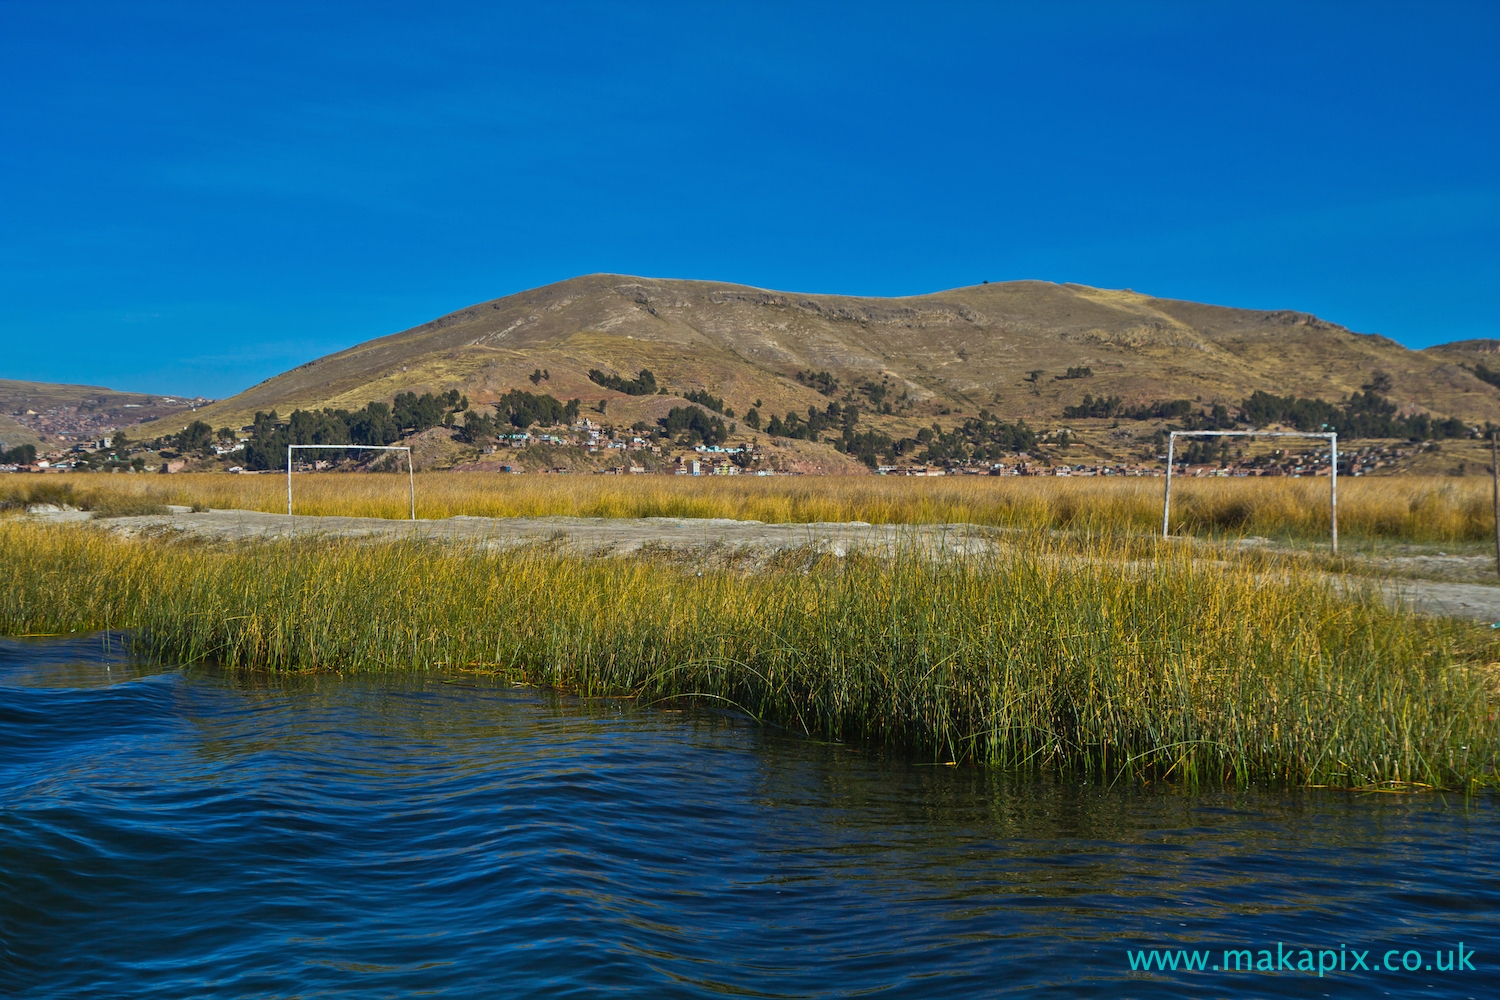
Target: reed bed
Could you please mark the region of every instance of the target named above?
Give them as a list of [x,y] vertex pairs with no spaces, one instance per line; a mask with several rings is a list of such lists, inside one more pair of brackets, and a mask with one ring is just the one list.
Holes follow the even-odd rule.
[[582,559],[531,549],[501,553],[421,543],[267,543],[229,548],[122,539],[94,529],[42,526],[0,522],[0,631],[12,634],[119,628],[135,630],[138,653],[161,660],[279,671],[482,670],[587,696],[630,696],[647,705],[681,697],[721,705],[822,739],[878,741],[946,761],[971,761],[1021,770],[1051,769],[1079,780],[1177,780],[1193,783],[1280,783],[1366,787],[1405,782],[1468,789],[1496,785],[1496,644],[1489,630],[1389,610],[1373,594],[1340,598],[1321,577],[1283,570],[1279,575],[1196,561],[1174,547],[1159,547],[1149,560],[1121,562],[1108,539],[1085,540],[1090,559],[1035,534],[989,560],[953,560],[915,551],[893,561],[816,559],[806,552],[752,575],[641,559]]
[[[1099,533],[1160,531],[1162,479],[1018,477],[1014,478],[551,476],[432,472],[416,477],[417,513],[420,518],[442,518],[460,514],[493,517],[615,517],[733,518],[776,522],[965,523],[1034,529],[1064,528]],[[1479,479],[1347,478],[1339,483],[1341,536],[1429,542],[1479,541],[1493,536],[1494,524],[1489,485]],[[280,476],[83,474],[66,477],[13,475],[0,482],[0,504],[70,503],[114,514],[145,513],[167,504],[280,512],[286,509],[285,480]],[[1327,479],[1181,479],[1174,488],[1173,529],[1175,533],[1246,534],[1309,539],[1327,538],[1329,528]],[[385,474],[311,473],[295,477],[297,513],[404,519],[409,516],[406,476]]]

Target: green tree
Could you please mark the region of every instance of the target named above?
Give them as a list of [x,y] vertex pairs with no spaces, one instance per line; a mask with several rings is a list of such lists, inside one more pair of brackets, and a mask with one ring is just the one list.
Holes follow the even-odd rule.
[[571,422],[577,416],[577,400],[565,404],[549,394],[533,394],[518,390],[512,390],[500,398],[495,405],[497,416],[520,428],[536,423],[548,426]]
[[653,373],[647,369],[641,369],[634,380],[627,380],[618,375],[611,375],[597,369],[592,369],[587,373],[590,380],[602,386],[631,395],[649,395],[658,393],[659,388]]
[[705,444],[712,445],[720,444],[728,438],[728,431],[722,419],[717,417],[710,417],[708,413],[696,406],[688,407],[673,407],[665,418],[659,418],[658,422],[668,435],[682,435],[681,440],[688,444],[694,444],[700,441]]
[[15,465],[30,465],[36,461],[36,450],[34,445],[28,444],[23,444],[7,450],[0,449],[0,464]]
[[210,424],[201,420],[195,420],[171,439],[176,450],[184,454],[199,453],[207,452],[212,445],[214,433]]
[[470,410],[465,415],[463,427],[458,433],[459,439],[468,443],[477,444],[494,437],[496,433],[496,422],[494,417],[481,414],[474,410]]

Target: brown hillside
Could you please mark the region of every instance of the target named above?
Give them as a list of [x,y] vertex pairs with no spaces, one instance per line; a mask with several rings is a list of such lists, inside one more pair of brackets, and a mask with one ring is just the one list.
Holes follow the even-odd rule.
[[165,424],[181,423],[180,415],[190,418],[194,408],[208,402],[202,398],[123,392],[97,386],[0,379],[0,443],[7,447],[31,443],[44,451],[104,435],[117,428],[159,419]]
[[1433,346],[1422,350],[1422,354],[1447,361],[1470,365],[1476,362],[1484,362],[1492,369],[1498,366],[1496,355],[1500,353],[1500,340],[1488,339],[1474,339],[1476,340],[1458,341]]
[[[1137,293],[1028,281],[982,285],[912,297],[887,299],[777,292],[718,282],[652,279],[602,274],[581,277],[469,307],[404,332],[372,340],[277,376],[195,414],[215,425],[243,426],[259,411],[329,406],[352,408],[405,391],[459,389],[480,403],[515,387],[593,403],[606,398],[609,422],[623,424],[660,416],[690,389],[708,389],[741,415],[759,398],[763,415],[825,405],[828,399],[794,379],[799,369],[828,370],[848,389],[868,381],[889,386],[888,400],[907,396],[892,416],[867,415],[861,422],[896,433],[981,408],[1044,426],[1060,424],[1062,408],[1091,395],[1120,395],[1129,404],[1181,398],[1233,404],[1257,389],[1337,400],[1371,382],[1376,370],[1390,375],[1389,398],[1406,407],[1475,421],[1500,420],[1500,393],[1463,368],[1463,357],[1435,348],[1420,352],[1298,312],[1246,310],[1159,299]],[[600,388],[586,377],[590,368],[628,375],[649,367],[672,396],[632,397]],[[144,431],[176,432],[181,417],[160,419]],[[550,370],[551,380],[534,387],[526,376],[538,367]],[[1093,377],[1058,380],[1071,367],[1092,369]]]

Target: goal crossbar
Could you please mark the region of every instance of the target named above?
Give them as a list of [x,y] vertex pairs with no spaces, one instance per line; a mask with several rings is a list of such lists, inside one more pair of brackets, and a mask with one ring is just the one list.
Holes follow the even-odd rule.
[[1281,432],[1252,430],[1248,431],[1170,431],[1168,452],[1162,527],[1162,538],[1170,537],[1169,517],[1176,437],[1287,437],[1323,439],[1330,441],[1330,491],[1331,543],[1332,551],[1336,554],[1338,542],[1337,509],[1337,469],[1338,465],[1337,432]]
[[410,519],[415,521],[414,473],[410,446],[373,446],[346,444],[326,444],[322,445],[287,445],[287,491],[288,515],[292,516],[292,462],[294,450],[323,450],[332,449],[406,452],[408,464],[410,496]]

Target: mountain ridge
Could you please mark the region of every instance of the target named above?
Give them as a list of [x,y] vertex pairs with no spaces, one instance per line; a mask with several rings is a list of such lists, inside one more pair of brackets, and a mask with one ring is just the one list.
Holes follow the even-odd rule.
[[[594,273],[475,304],[306,363],[205,408],[196,415],[216,425],[243,426],[259,411],[330,406],[353,409],[402,391],[460,391],[482,404],[514,388],[607,403],[612,421],[656,420],[682,392],[701,390],[723,397],[741,414],[758,398],[766,412],[798,411],[827,402],[827,395],[795,380],[797,371],[829,371],[844,392],[862,385],[884,386],[883,399],[902,401],[890,414],[870,413],[866,419],[901,429],[984,407],[1004,418],[1054,425],[1086,394],[1121,397],[1128,405],[1173,399],[1233,405],[1257,390],[1337,401],[1383,377],[1387,396],[1405,411],[1500,422],[1500,393],[1466,367],[1465,355],[1440,346],[1420,351],[1295,310],[1252,310],[1155,297],[1137,292],[1030,280],[966,286],[923,295],[883,298],[784,292],[725,282]],[[586,376],[591,368],[627,377],[650,368],[672,396],[634,397],[600,387]],[[172,433],[179,429],[169,417],[144,428],[147,433]],[[539,367],[552,377],[538,385],[527,379]]]

